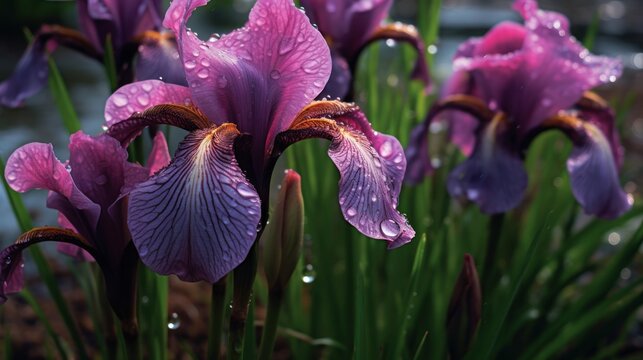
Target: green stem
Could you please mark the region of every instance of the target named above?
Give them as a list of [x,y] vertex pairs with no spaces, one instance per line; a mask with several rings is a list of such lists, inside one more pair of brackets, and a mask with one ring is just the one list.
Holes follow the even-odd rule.
[[128,321],[121,321],[121,327],[122,333],[124,338],[127,351],[128,359],[133,360],[141,359],[142,357],[138,327],[136,320],[132,320]]
[[282,290],[278,289],[276,290],[271,290],[269,294],[267,313],[263,330],[260,347],[260,353],[259,360],[270,360],[274,346],[280,310],[283,298]]
[[214,360],[219,359],[222,331],[223,320],[225,307],[226,283],[226,276],[212,286],[209,327],[208,338],[207,359],[212,359]]
[[490,288],[492,283],[494,266],[496,259],[497,251],[500,240],[503,223],[505,218],[505,213],[492,215],[489,224],[489,236],[487,240],[487,250],[485,256],[484,267],[482,273],[482,281],[483,293],[487,293]]
[[229,359],[235,360],[243,358],[243,344],[245,332],[246,320],[248,313],[248,306],[257,269],[257,260],[256,245],[253,245],[247,257],[234,271],[234,280],[232,311],[230,319],[230,331],[227,350]]

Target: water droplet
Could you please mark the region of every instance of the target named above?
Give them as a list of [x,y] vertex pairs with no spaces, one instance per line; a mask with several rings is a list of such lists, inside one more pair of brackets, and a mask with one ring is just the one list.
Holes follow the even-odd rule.
[[181,323],[180,319],[177,313],[172,313],[169,319],[169,321],[167,325],[169,330],[176,330],[180,327]]
[[357,213],[357,211],[353,208],[349,208],[347,211],[347,215],[350,217],[352,217],[356,215]]
[[9,173],[8,173],[6,177],[8,181],[15,181],[17,178],[16,174],[14,173],[16,172],[11,172]]
[[392,154],[393,149],[392,145],[390,141],[386,141],[380,146],[379,151],[379,153],[381,156],[386,158]]
[[225,76],[224,75],[220,75],[217,80],[217,84],[219,88],[225,88],[227,85],[227,80]]
[[102,131],[107,131],[109,129],[107,125],[102,125],[101,127]]
[[284,55],[291,51],[292,50],[294,46],[294,42],[289,38],[283,38],[279,46],[279,55]]
[[209,67],[210,65],[210,61],[206,58],[202,58],[200,62],[201,65],[205,67]]
[[146,106],[150,104],[150,96],[146,93],[142,93],[137,96],[137,102],[142,106]]
[[479,198],[479,194],[478,190],[472,189],[467,189],[467,196],[469,200],[474,201]]
[[141,86],[142,89],[147,92],[151,91],[153,87],[150,83],[144,82]]
[[226,225],[228,225],[230,223],[229,218],[225,217],[222,218],[222,223]]
[[321,65],[319,61],[315,59],[311,59],[304,62],[301,67],[304,71],[305,72],[309,74],[313,74],[317,72],[320,66]]
[[396,41],[392,39],[387,39],[385,42],[388,47],[392,48],[396,46]]
[[400,234],[400,230],[401,230],[399,225],[396,221],[389,219],[385,220],[380,223],[380,229],[383,235],[387,237],[395,237]]
[[105,175],[101,174],[95,178],[95,183],[98,185],[103,185],[107,183],[107,177]]
[[10,265],[12,262],[12,258],[9,256],[7,256],[5,260],[5,265]]
[[374,193],[371,197],[371,201],[374,202],[378,201],[377,200],[377,197]]
[[263,17],[259,17],[256,21],[256,24],[259,26],[263,26],[266,22],[266,21]]
[[272,79],[277,80],[281,77],[281,73],[277,70],[276,69],[271,71],[270,76]]
[[193,60],[189,60],[185,62],[184,67],[189,70],[191,70],[195,68],[196,66],[196,62]]
[[195,49],[192,51],[192,55],[195,57],[199,56],[200,53],[199,52],[197,49]]
[[115,93],[112,98],[112,102],[118,107],[123,107],[127,105],[128,103],[128,98],[124,95],[120,93]]
[[621,240],[621,236],[620,234],[616,232],[613,232],[608,235],[608,243],[613,246],[615,246],[619,244]]
[[255,191],[249,186],[244,183],[238,183],[236,187],[236,189],[239,194],[240,195],[245,198],[253,198],[257,195]]
[[139,255],[142,257],[148,254],[149,250],[148,246],[146,245],[141,245],[138,249]]
[[438,49],[436,45],[435,45],[432,44],[427,47],[427,52],[430,54],[436,54],[438,51]]
[[307,284],[311,284],[315,281],[316,273],[312,265],[313,264],[307,264],[305,267],[302,277],[302,281]]
[[397,164],[401,163],[404,158],[403,154],[399,153],[393,160],[394,163]]
[[202,69],[198,71],[197,76],[202,79],[204,79],[208,78],[209,74],[208,70],[206,69]]

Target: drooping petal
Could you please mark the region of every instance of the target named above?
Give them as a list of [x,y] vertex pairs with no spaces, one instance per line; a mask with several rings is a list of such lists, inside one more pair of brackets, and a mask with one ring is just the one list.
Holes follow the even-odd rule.
[[575,145],[567,161],[567,166],[574,196],[584,209],[586,213],[605,218],[615,218],[629,210],[632,205],[632,201],[622,189],[619,180],[616,156],[612,150],[612,146],[607,136],[596,123],[584,121],[574,117],[561,115],[549,120],[544,124],[548,127],[558,127],[569,136]]
[[5,170],[5,178],[12,189],[19,192],[25,192],[32,189],[47,189],[57,196],[57,201],[51,202],[52,207],[48,201],[48,206],[60,211],[71,221],[73,216],[68,211],[81,211],[88,220],[91,226],[96,227],[101,208],[79,190],[65,166],[56,158],[51,144],[37,143],[30,143],[17,149],[8,159]]
[[190,90],[186,87],[172,84],[168,84],[158,80],[146,80],[122,86],[107,99],[104,113],[107,126],[111,126],[119,122],[129,118],[139,112],[142,112],[156,105],[165,104],[188,105],[192,103]]
[[24,281],[23,278],[23,270],[22,251],[29,246],[44,241],[53,241],[71,244],[82,247],[89,251],[93,251],[92,246],[72,231],[47,227],[33,229],[21,235],[16,243],[0,251],[0,285],[0,303],[4,303],[7,299],[6,294],[18,292],[22,289]]
[[176,40],[173,34],[166,32],[161,32],[147,31],[142,35],[141,44],[138,49],[138,57],[135,64],[135,77],[137,81],[161,79],[165,83],[187,86],[187,82],[183,65],[179,57]]
[[423,82],[425,86],[424,90],[427,94],[431,89],[430,76],[426,56],[426,48],[424,42],[420,36],[418,31],[414,26],[401,23],[394,23],[381,26],[375,30],[367,41],[367,44],[376,41],[383,39],[392,39],[400,42],[407,43],[413,47],[416,52],[417,57],[411,76],[412,78]]
[[185,281],[205,280],[214,283],[238,265],[246,256],[255,239],[260,217],[260,200],[252,185],[245,178],[234,157],[233,143],[239,132],[233,124],[225,124],[220,127],[194,131],[188,135],[179,147],[171,164],[140,185],[131,193],[129,203],[129,225],[134,243],[143,262],[158,274],[175,274]]
[[195,103],[211,120],[218,124],[232,122],[237,124],[241,132],[252,134],[255,141],[255,149],[262,152],[270,148],[275,135],[289,126],[300,109],[316,97],[324,87],[330,75],[332,65],[329,50],[323,37],[310,23],[307,17],[289,0],[259,0],[251,11],[249,20],[244,27],[224,36],[220,40],[204,42],[198,39],[195,34],[187,29],[186,23],[193,9],[207,2],[176,0],[171,4],[163,24],[176,33],[182,59]]
[[[348,222],[365,235],[377,239],[383,239],[389,242],[389,248],[398,247],[410,241],[416,233],[403,216],[396,210],[400,189],[406,166],[406,160],[401,146],[395,137],[374,132],[366,119],[357,106],[330,101],[321,101],[313,104],[301,114],[290,129],[280,134],[276,143],[280,150],[297,141],[314,137],[326,138],[331,141],[328,153],[341,175],[339,186],[339,203],[345,218]],[[328,112],[326,118],[310,118],[309,115],[324,113],[324,109]]]
[[93,47],[86,39],[83,35],[76,31],[62,27],[45,25],[38,32],[18,63],[12,75],[6,80],[0,84],[0,105],[11,107],[17,107],[22,104],[24,100],[32,96],[42,89],[47,82],[48,74],[48,53],[53,52],[59,44],[82,52],[87,55],[93,57],[97,56],[96,52]]
[[483,212],[490,214],[506,212],[519,204],[527,187],[528,181],[519,152],[512,149],[506,142],[506,120],[501,117],[497,117],[485,127],[483,134],[479,139],[473,154],[466,160],[455,168],[448,177],[447,188],[452,197],[465,198],[477,204]]
[[152,125],[168,124],[190,131],[207,128],[212,125],[207,118],[196,109],[188,106],[174,105],[157,105],[141,113],[137,113],[126,119],[111,125],[107,130],[107,134],[120,141],[124,147],[137,137],[145,127]]

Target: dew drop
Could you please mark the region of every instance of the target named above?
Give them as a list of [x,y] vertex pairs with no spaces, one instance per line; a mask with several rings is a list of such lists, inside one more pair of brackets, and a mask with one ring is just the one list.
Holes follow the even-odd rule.
[[382,221],[380,224],[380,229],[383,235],[387,236],[388,237],[394,237],[400,234],[400,228],[399,224],[395,221],[390,219],[389,219]]
[[15,181],[17,178],[16,174],[14,173],[16,172],[11,172],[9,173],[8,173],[6,177],[8,181]]
[[196,49],[192,51],[192,55],[195,57],[199,56],[199,54],[200,54],[198,50],[196,50]]
[[9,255],[5,260],[5,265],[10,265],[12,263],[12,259]]
[[371,201],[374,202],[378,201],[377,200],[377,197],[374,193],[371,197]]
[[236,187],[236,189],[239,194],[240,195],[245,198],[253,198],[256,196],[256,192],[249,186],[244,183],[238,183]]
[[387,47],[392,48],[396,46],[396,41],[392,39],[387,39],[385,42]]
[[302,281],[307,284],[311,284],[315,281],[316,273],[312,265],[313,264],[307,264],[305,267],[302,277]]
[[142,89],[147,92],[151,91],[153,87],[151,87],[153,86],[149,83],[146,82],[141,85],[141,87]]
[[200,64],[205,67],[209,67],[210,66],[210,62],[207,58],[203,58],[202,60],[201,58]]
[[195,68],[196,66],[196,62],[193,60],[189,60],[185,62],[184,67],[189,70],[191,70]]
[[[107,131],[109,129],[107,125],[102,125],[101,127],[102,131]],[[112,119],[111,118],[111,116],[106,116],[106,118],[109,117],[110,119],[108,119],[108,121]]]
[[393,151],[393,149],[392,145],[390,141],[386,141],[380,146],[379,151],[379,153],[381,156],[386,158],[387,157],[391,155]]
[[230,223],[229,218],[225,217],[222,218],[222,222],[224,225],[228,225]]
[[311,59],[304,62],[301,67],[304,71],[305,72],[309,74],[313,74],[317,72],[320,66],[321,65],[319,61],[315,59]]
[[357,211],[353,208],[349,208],[347,211],[347,215],[350,217],[352,217],[356,215],[357,213]]
[[292,39],[284,38],[281,42],[279,46],[279,55],[284,55],[291,51],[293,49],[294,45]]
[[127,105],[128,104],[128,100],[126,96],[122,94],[118,93],[116,94],[114,94],[112,98],[113,103],[118,107],[123,107]]
[[181,322],[181,321],[177,313],[172,313],[169,319],[167,326],[169,330],[176,330],[180,328]]
[[150,98],[148,94],[146,93],[142,93],[137,96],[137,102],[142,106],[146,106],[150,104]]
[[219,88],[225,88],[227,85],[227,80],[225,76],[224,75],[220,75],[217,80],[217,84]]
[[281,75],[281,73],[277,70],[276,69],[271,71],[270,76],[272,79],[276,80],[280,79]]
[[204,79],[208,78],[209,74],[208,70],[206,69],[202,69],[197,73],[197,77],[201,78],[199,79]]
[[138,250],[140,256],[142,257],[148,254],[149,250],[148,246],[146,245],[142,245]]
[[266,21],[263,17],[259,17],[256,21],[256,24],[259,26],[263,26],[266,22]]

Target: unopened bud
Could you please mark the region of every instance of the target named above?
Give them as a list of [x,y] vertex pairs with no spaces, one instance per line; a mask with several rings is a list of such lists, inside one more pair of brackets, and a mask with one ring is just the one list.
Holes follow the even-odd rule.
[[481,318],[481,289],[478,275],[473,257],[469,254],[465,254],[462,268],[455,285],[448,308],[447,321],[448,342],[451,359],[459,359],[463,358],[476,334],[477,329]]
[[284,178],[281,185],[276,204],[272,212],[270,221],[262,236],[264,268],[270,289],[284,289],[291,276],[299,259],[303,238],[304,222],[304,207],[301,189],[301,179],[299,174],[292,170],[286,170]]

